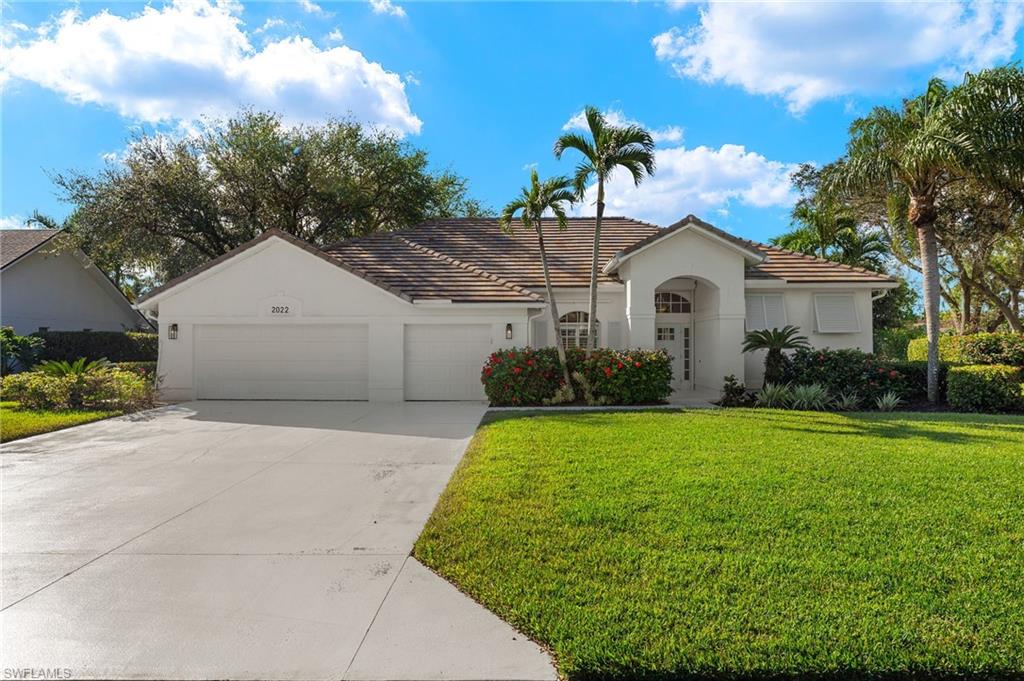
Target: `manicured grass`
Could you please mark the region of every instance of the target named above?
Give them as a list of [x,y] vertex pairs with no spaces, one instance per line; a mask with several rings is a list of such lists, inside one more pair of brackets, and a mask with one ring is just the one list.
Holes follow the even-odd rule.
[[23,409],[17,402],[0,402],[0,441],[6,442],[110,417],[120,413],[115,411],[68,411],[64,412],[46,411],[34,411]]
[[1024,675],[1024,417],[941,414],[831,414],[765,410],[717,411],[559,414],[500,420],[481,428],[417,544],[414,555],[476,599],[552,650],[561,672],[571,678],[828,676],[901,675]]

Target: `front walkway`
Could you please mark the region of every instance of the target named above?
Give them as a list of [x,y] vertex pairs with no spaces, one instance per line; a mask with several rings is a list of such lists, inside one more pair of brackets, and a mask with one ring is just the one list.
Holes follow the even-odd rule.
[[555,671],[540,648],[410,557],[411,547],[485,411],[482,404],[448,403],[392,404],[301,402],[203,402],[169,407],[14,442],[0,448],[3,535],[0,655],[5,669],[58,670],[59,678],[278,679],[555,679]]

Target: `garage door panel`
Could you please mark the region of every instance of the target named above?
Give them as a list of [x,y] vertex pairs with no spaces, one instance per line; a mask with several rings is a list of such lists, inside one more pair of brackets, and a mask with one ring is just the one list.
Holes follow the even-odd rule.
[[318,399],[363,400],[368,398],[368,330],[366,325],[201,325],[196,330],[196,368],[197,396],[202,399]]
[[477,325],[407,325],[405,329],[405,397],[409,400],[480,400],[485,398],[480,379],[480,371],[491,349],[491,326],[487,324]]

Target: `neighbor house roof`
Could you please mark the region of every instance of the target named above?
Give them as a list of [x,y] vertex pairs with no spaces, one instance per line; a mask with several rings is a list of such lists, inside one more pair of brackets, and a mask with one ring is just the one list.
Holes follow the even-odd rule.
[[0,268],[4,268],[36,250],[58,234],[62,230],[54,229],[6,229],[0,231]]
[[[142,300],[149,300],[275,235],[408,301],[423,300],[443,300],[458,303],[542,303],[544,298],[535,291],[545,287],[536,236],[517,222],[510,234],[502,230],[497,218],[466,218],[431,221],[409,228],[346,240],[321,249],[278,229],[269,229],[257,238],[156,289]],[[604,217],[599,252],[599,265],[623,258],[685,227],[696,227],[743,252],[748,263],[746,278],[791,283],[893,283],[890,277],[739,238],[690,216],[668,228],[624,217]],[[542,221],[552,284],[556,287],[587,287],[589,282],[594,233],[594,218],[569,218],[565,229],[559,229],[554,218]],[[599,282],[618,282],[615,272],[599,271]]]

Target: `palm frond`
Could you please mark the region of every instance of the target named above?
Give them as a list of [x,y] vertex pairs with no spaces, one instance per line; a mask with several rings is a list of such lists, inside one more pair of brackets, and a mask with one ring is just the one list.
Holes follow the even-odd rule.
[[592,160],[597,158],[597,151],[591,141],[579,133],[565,133],[556,140],[553,150],[555,156],[558,160],[566,150],[571,149],[577,150],[585,157]]

